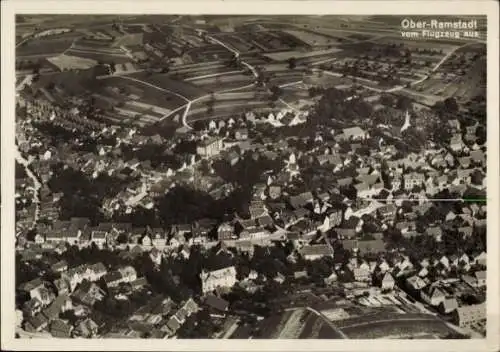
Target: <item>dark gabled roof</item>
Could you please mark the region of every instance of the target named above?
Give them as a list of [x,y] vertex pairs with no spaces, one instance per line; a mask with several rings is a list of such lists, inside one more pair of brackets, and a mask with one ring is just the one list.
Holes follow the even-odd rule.
[[316,244],[318,245],[311,245],[302,247],[299,251],[300,254],[304,256],[307,255],[333,255],[333,250],[330,246],[321,244]]
[[374,253],[386,251],[385,250],[385,244],[383,240],[381,239],[377,239],[373,240],[370,240],[366,241],[360,240],[362,241],[358,241],[357,246],[358,250],[362,253],[369,252],[376,252]]
[[39,278],[37,278],[35,279],[25,283],[20,286],[20,290],[28,292],[44,284],[42,280]]
[[204,303],[210,307],[220,311],[225,311],[227,310],[229,306],[229,302],[226,301],[214,295],[208,295],[205,299]]
[[60,313],[62,309],[63,304],[68,300],[68,296],[66,295],[60,295],[62,296],[58,296],[50,306],[43,310],[42,314],[46,317],[49,321],[54,319],[57,318]]
[[273,220],[269,215],[265,215],[257,219],[257,223],[258,222],[260,226],[269,226],[273,224]]
[[60,319],[55,319],[50,325],[50,331],[53,336],[58,337],[70,337],[71,329],[72,331],[72,326],[68,324]]
[[33,328],[37,329],[48,323],[47,318],[41,313],[35,316],[28,319],[27,324],[30,324]]
[[105,282],[107,283],[111,283],[122,279],[123,278],[121,273],[118,271],[114,271],[107,273],[104,277]]

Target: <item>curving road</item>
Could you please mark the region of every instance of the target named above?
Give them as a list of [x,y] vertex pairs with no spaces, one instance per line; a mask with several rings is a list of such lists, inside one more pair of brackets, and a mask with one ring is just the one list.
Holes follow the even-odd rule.
[[15,160],[24,167],[26,173],[28,177],[32,179],[34,186],[33,191],[34,189],[34,197],[33,202],[35,205],[35,212],[33,222],[33,227],[37,224],[40,212],[40,202],[39,193],[42,185],[34,173],[30,170],[29,165],[30,164],[28,160],[24,158],[18,149],[16,144]]
[[307,307],[307,311],[308,310],[314,313],[318,316],[322,318],[329,326],[329,327],[342,337],[344,339],[348,339],[350,338],[335,325],[323,314],[315,309],[310,307]]
[[[213,36],[207,35],[206,37],[210,40],[222,46],[232,53],[238,58],[240,57],[240,53],[236,50],[232,48],[218,39],[214,38]],[[248,68],[251,71],[256,79],[259,75],[255,67],[246,62],[242,60],[241,59],[241,64]],[[296,112],[298,112],[298,110],[286,102],[281,98],[280,97],[279,101],[290,109]]]

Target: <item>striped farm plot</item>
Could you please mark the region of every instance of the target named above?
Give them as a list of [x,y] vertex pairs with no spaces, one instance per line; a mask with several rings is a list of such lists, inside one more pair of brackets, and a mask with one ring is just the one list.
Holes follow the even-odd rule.
[[235,74],[225,75],[213,77],[198,79],[191,82],[200,87],[215,85],[219,87],[222,85],[226,88],[228,84],[232,84],[232,83],[237,85],[249,84],[253,81],[253,77],[245,75],[241,73],[237,73]]
[[104,109],[107,109],[112,107],[115,106],[121,102],[122,101],[111,97],[96,93],[95,92],[92,96],[95,100],[96,107]]
[[[224,35],[223,37],[223,41],[240,52],[246,52],[248,51],[258,49],[252,43],[245,40],[240,36],[236,34],[234,35],[228,34],[230,35]],[[217,37],[219,36],[215,35],[213,36]]]
[[104,61],[102,62],[112,61],[116,64],[126,63],[132,61],[127,55],[123,54],[110,54],[99,52],[80,50],[69,49],[71,50],[66,51],[66,54],[74,56],[77,56],[98,61]]
[[220,93],[216,93],[214,94],[214,98],[219,101],[226,100],[247,100],[253,99],[256,95],[255,91],[245,91],[241,92],[236,92]]
[[91,59],[72,55],[62,54],[57,56],[46,59],[54,65],[61,71],[70,70],[83,70],[88,69],[97,65],[97,61]]
[[290,71],[289,65],[286,63],[274,63],[270,64],[267,64],[263,66],[264,71],[269,73],[282,72],[286,72]]
[[76,50],[93,52],[98,53],[113,55],[124,55],[124,51],[120,48],[101,47],[90,45],[86,45],[78,43],[77,43],[72,46],[72,50]]
[[237,73],[243,74],[243,70],[238,70],[238,69],[225,66],[214,68],[200,70],[174,74],[176,78],[189,82],[194,82],[198,80],[213,78],[222,76],[226,75],[239,74]]
[[[193,84],[179,80],[174,79],[168,74],[155,74],[149,76],[143,72],[140,72],[128,75],[128,77],[140,80],[148,84],[158,87],[159,88],[149,87],[157,92],[151,91],[152,96],[158,96],[158,98],[165,100],[166,96],[168,95],[172,97],[176,94],[184,97],[187,99],[194,99],[206,94],[207,92]],[[145,85],[138,82],[129,82],[144,89]],[[167,90],[175,94],[167,94],[161,89]],[[186,103],[182,100],[182,104]]]
[[169,109],[168,109],[155,105],[153,105],[142,102],[136,101],[131,101],[133,102],[129,102],[125,105],[128,106],[133,107],[139,109],[143,109],[153,114],[155,114],[159,116],[160,117],[169,113],[173,110]]
[[213,113],[209,115],[207,112],[207,104],[197,104],[191,107],[187,117],[188,121],[194,121],[199,120],[210,119],[216,115],[235,115],[240,113],[249,109],[268,108],[270,107],[269,101],[253,100],[233,100],[229,101],[215,102],[213,108]]
[[121,107],[114,107],[114,111],[125,118],[132,119],[136,121],[139,121],[145,124],[152,124],[160,121],[163,115],[157,111],[155,111],[157,107],[153,106],[149,108],[145,108],[142,106],[137,106],[132,103],[128,103]]
[[209,69],[213,67],[221,67],[226,65],[224,61],[220,60],[212,60],[214,61],[210,61],[198,63],[194,63],[178,65],[171,66],[170,71],[171,72],[182,72],[192,70],[205,69]]
[[291,50],[278,52],[268,53],[264,54],[264,56],[272,60],[277,61],[285,61],[291,58],[300,59],[310,58],[314,58],[318,61],[320,57],[327,57],[343,50],[339,48],[331,48],[331,49],[308,51]]
[[270,79],[269,85],[274,85],[281,86],[291,84],[295,82],[301,81],[304,77],[302,73],[290,72],[289,73],[277,75],[277,76]]
[[338,39],[332,38],[332,37],[319,34],[311,32],[299,30],[285,30],[283,32],[293,36],[310,46],[321,46],[330,45],[338,43]]
[[228,70],[224,68],[222,68],[220,72],[206,72],[208,71],[203,72],[198,75],[185,78],[184,77],[184,81],[190,82],[194,84],[198,84],[196,82],[202,81],[205,79],[214,79],[214,82],[222,82],[224,77],[238,74],[242,74],[244,72],[241,70]]

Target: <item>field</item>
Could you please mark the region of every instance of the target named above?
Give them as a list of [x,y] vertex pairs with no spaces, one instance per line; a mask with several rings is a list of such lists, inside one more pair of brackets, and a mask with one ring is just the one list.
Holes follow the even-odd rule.
[[190,82],[200,87],[211,87],[215,85],[220,87],[221,83],[226,88],[232,88],[231,84],[235,84],[235,86],[243,86],[251,84],[254,80],[253,77],[239,73],[231,74],[221,75],[214,77],[191,79]]
[[333,45],[339,43],[337,39],[326,36],[312,32],[310,32],[299,30],[287,30],[283,31],[293,36],[310,46],[326,46]]
[[77,49],[69,49],[66,53],[73,56],[78,56],[84,58],[106,63],[113,62],[116,64],[126,63],[132,61],[129,57],[124,54],[114,54],[101,52],[97,51],[93,51]]
[[[105,80],[102,80],[102,87],[99,93],[105,96],[109,96],[117,98],[125,99],[125,97],[129,97],[129,99],[137,100],[143,103],[157,106],[166,109],[174,109],[185,104],[186,101],[176,95],[164,90],[153,87],[143,83],[126,79],[119,77],[111,77]],[[119,93],[113,93],[109,92],[113,89]]]
[[61,53],[68,49],[72,44],[74,38],[69,37],[64,37],[60,39],[40,39],[28,41],[16,48],[16,59],[35,59],[38,57],[42,58],[44,57],[53,56]]
[[[484,60],[476,60],[483,54],[481,46],[469,45],[449,55],[464,43],[455,41],[425,41],[405,40],[400,37],[400,17],[389,24],[380,17],[362,16],[235,16],[229,21],[227,16],[204,16],[205,24],[188,16],[133,16],[125,18],[122,26],[131,33],[143,33],[144,46],[137,40],[125,48],[113,47],[114,37],[120,36],[117,28],[112,28],[112,17],[63,16],[57,26],[75,28],[73,33],[29,41],[18,47],[18,72],[33,70],[33,62],[39,61],[49,67],[60,66],[64,70],[70,69],[81,70],[73,80],[40,70],[41,76],[35,87],[63,81],[58,95],[65,96],[92,92],[97,104],[108,109],[110,119],[142,124],[154,123],[174,110],[181,114],[188,101],[193,101],[188,114],[189,121],[223,118],[236,115],[247,110],[267,111],[283,107],[287,104],[298,107],[315,103],[319,97],[310,97],[309,88],[314,86],[348,88],[355,83],[364,87],[368,96],[384,90],[397,87],[392,94],[409,96],[414,102],[430,105],[449,96],[457,96],[466,100],[484,91]],[[99,62],[116,63],[116,75],[109,77],[99,77],[97,88],[92,81],[78,76],[87,68]],[[47,28],[55,16],[41,16],[36,21],[26,15],[17,37],[22,41],[22,35],[34,30],[37,24],[42,30]],[[263,89],[256,89],[256,79],[249,71],[230,64],[233,55],[232,48],[240,53],[240,61],[264,73],[265,83]],[[267,91],[275,86],[283,88],[281,98],[272,102]],[[208,34],[221,41],[223,45],[210,40],[196,31],[194,27],[206,30]],[[121,71],[119,65],[133,62],[135,70]],[[430,78],[415,86],[408,85],[430,74]],[[411,52],[411,60],[403,56],[407,49]],[[168,68],[164,66],[169,59],[171,64]],[[439,66],[434,75],[429,73]]]
[[423,333],[435,336],[442,336],[454,331],[447,326],[445,322],[432,315],[417,313],[402,314],[386,312],[382,312],[378,314],[371,314],[358,317],[345,319],[337,322],[338,327],[351,339],[364,338],[370,339],[377,338],[383,338],[391,336],[400,336],[400,338],[410,337],[415,334],[421,334]]
[[67,55],[68,54],[63,54],[58,56],[46,59],[51,63],[56,66],[62,71],[69,70],[81,70],[90,68],[96,65],[97,61],[80,57]]
[[332,55],[342,50],[341,49],[335,48],[332,49],[312,51],[285,51],[281,52],[269,53],[262,55],[272,60],[279,61],[285,61],[291,58],[296,58],[296,59],[312,57],[319,56],[328,55]]
[[155,86],[168,90],[175,92],[180,95],[185,97],[188,99],[193,99],[208,93],[203,90],[189,83],[178,80],[173,79],[169,74],[155,74],[149,75],[143,72],[138,72],[129,75],[129,77],[135,78],[143,81]]

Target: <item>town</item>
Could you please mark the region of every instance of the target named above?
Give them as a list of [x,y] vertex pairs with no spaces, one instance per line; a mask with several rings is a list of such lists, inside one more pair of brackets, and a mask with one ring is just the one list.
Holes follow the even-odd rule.
[[[16,336],[20,338],[103,338],[320,339],[482,339],[486,333],[486,51],[485,38],[431,39],[421,41],[402,38],[393,16],[351,17],[333,16],[109,16],[22,15],[16,21],[16,234]],[[484,18],[450,20],[475,21],[481,32]]]

